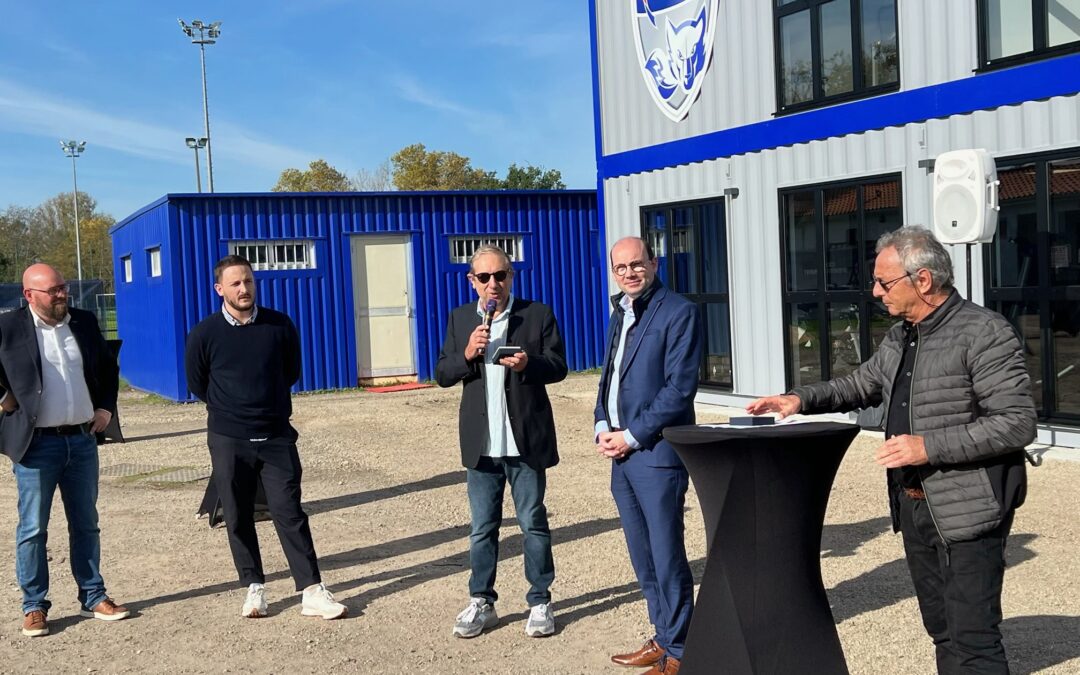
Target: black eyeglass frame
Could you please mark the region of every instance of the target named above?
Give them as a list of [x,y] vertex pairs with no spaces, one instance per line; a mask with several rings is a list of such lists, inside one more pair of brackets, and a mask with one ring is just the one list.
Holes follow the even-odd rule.
[[47,289],[26,288],[26,290],[45,293],[50,297],[54,298],[58,296],[62,293],[66,296],[70,295],[71,284],[63,284]]

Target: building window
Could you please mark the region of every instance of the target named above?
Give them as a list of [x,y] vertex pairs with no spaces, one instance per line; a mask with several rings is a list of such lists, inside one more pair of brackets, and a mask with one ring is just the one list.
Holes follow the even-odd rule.
[[133,272],[131,255],[121,257],[122,265],[124,282],[129,283],[133,281]]
[[1080,51],[1080,0],[979,0],[980,41],[979,48],[980,67],[987,69],[1035,60],[1070,52]]
[[148,267],[151,277],[158,277],[162,276],[161,257],[161,247],[155,247],[147,249],[148,259]]
[[231,254],[243,257],[250,262],[253,271],[316,269],[314,242],[309,240],[265,240],[263,241],[241,241],[231,242],[229,248]]
[[512,262],[523,262],[523,244],[521,235],[502,236],[472,236],[466,237],[454,236],[449,238],[450,246],[450,262],[456,264],[468,264],[475,251],[483,245],[494,245],[506,252]]
[[899,88],[899,54],[898,50],[896,0],[776,0],[775,19],[778,111],[784,113],[895,90]]
[[848,374],[868,358],[895,321],[871,294],[876,241],[883,233],[902,227],[902,186],[899,176],[781,190],[781,237],[783,256],[784,310],[786,328],[785,351],[788,387],[799,386]]
[[1042,419],[1054,419],[1076,424],[1080,419],[1080,252],[1080,151],[1074,151],[1024,160],[998,160],[1000,210],[996,238],[983,248],[990,263],[986,266],[986,305],[1006,317],[1017,329],[1023,341],[1023,349],[1038,414]]
[[649,242],[658,261],[658,276],[668,286],[698,305],[703,328],[704,347],[699,379],[703,385],[730,391],[733,387],[726,223],[723,199],[698,202],[650,206],[642,209],[642,237]]

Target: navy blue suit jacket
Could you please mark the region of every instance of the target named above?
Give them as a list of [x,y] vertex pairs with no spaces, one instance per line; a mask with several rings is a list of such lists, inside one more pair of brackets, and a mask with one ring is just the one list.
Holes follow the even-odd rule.
[[[627,429],[642,446],[622,461],[638,462],[657,467],[683,465],[674,450],[662,436],[664,427],[695,424],[694,399],[698,386],[702,344],[699,313],[695,304],[663,286],[656,280],[654,293],[625,351],[620,371],[618,405],[620,428]],[[605,421],[610,425],[610,419],[606,408],[613,357],[621,330],[621,313],[617,311],[612,314],[607,337],[607,345],[595,413],[595,421]],[[621,293],[612,300],[622,299]]]

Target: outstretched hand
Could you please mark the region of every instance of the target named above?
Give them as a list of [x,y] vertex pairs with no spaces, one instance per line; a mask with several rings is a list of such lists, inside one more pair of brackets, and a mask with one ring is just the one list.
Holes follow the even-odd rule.
[[790,415],[798,413],[801,409],[801,401],[798,396],[791,394],[786,394],[760,398],[753,401],[747,405],[745,409],[747,413],[754,415],[772,412],[778,414],[778,419],[782,419]]

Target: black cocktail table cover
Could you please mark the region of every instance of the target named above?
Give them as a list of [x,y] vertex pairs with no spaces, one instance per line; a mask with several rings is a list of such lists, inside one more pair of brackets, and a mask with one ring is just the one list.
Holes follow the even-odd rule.
[[681,426],[665,429],[664,435],[685,463],[698,495],[706,528],[707,558],[680,671],[683,675],[827,673],[847,673],[846,664],[821,577],[820,548],[823,521],[833,480],[845,451],[860,429],[855,425],[832,422],[804,422],[795,424],[746,427]]

